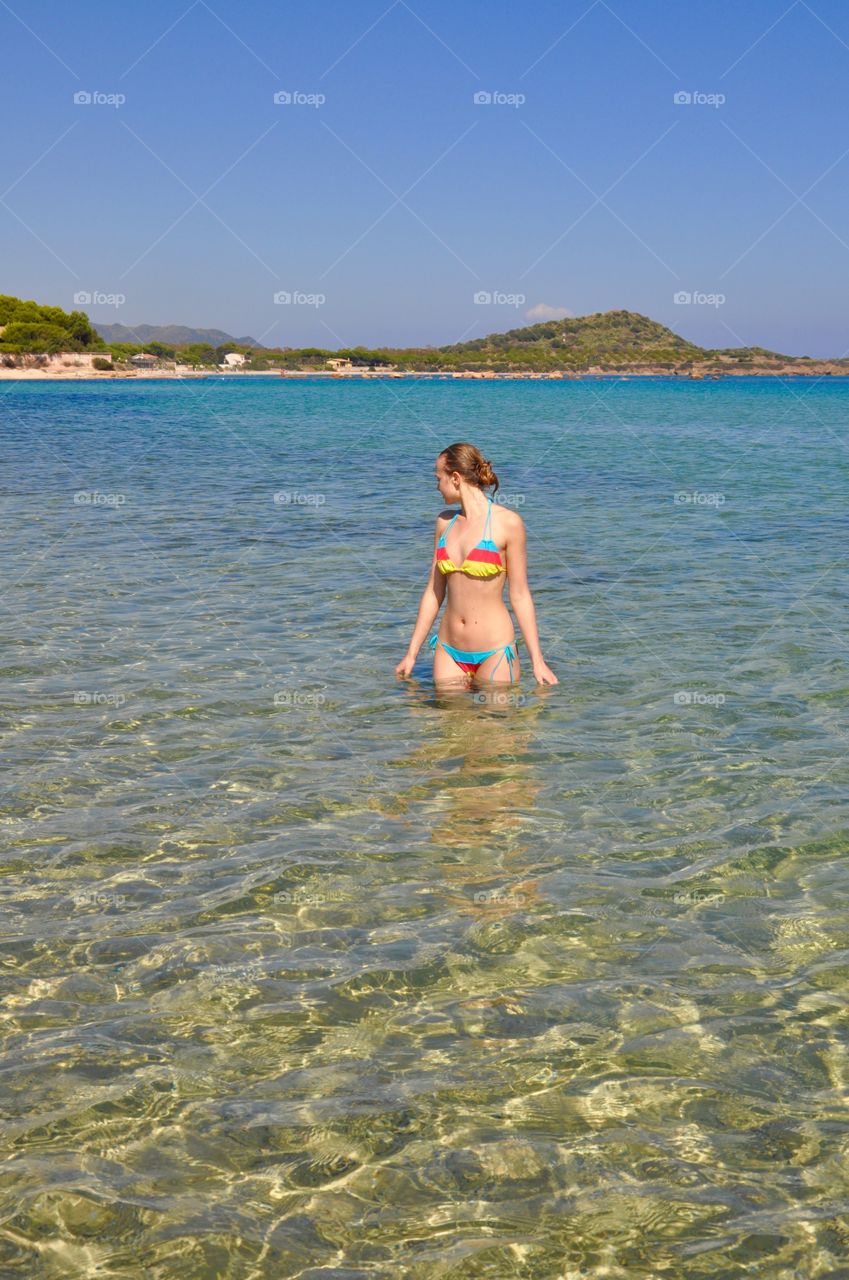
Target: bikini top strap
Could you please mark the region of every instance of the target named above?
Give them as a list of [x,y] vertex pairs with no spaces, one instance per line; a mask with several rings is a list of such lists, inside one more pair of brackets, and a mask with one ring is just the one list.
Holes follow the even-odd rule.
[[444,530],[439,540],[439,545],[444,545],[445,539],[448,531],[451,527],[459,512],[456,512]]
[[487,529],[489,529],[491,539],[491,524],[492,504],[492,500],[488,495],[488,511],[483,534],[484,539],[487,539]]

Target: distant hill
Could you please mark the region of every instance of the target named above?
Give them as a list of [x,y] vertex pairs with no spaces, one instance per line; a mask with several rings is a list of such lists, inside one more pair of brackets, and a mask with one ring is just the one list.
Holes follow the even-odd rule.
[[320,367],[331,357],[347,357],[353,367],[389,365],[400,371],[504,373],[525,372],[574,374],[619,373],[704,376],[744,373],[847,373],[849,360],[816,361],[807,356],[787,356],[758,347],[704,348],[677,335],[672,329],[640,314],[622,309],[563,319],[550,320],[439,347],[365,349],[361,347],[335,351],[307,348],[280,352],[281,363],[287,368]]
[[120,323],[110,324],[96,323],[96,330],[106,343],[124,343],[143,346],[151,342],[159,342],[168,347],[187,346],[191,344],[208,344],[216,347],[225,345],[244,346],[259,348],[259,344],[251,337],[236,338],[223,331],[215,329],[199,329],[177,325],[156,325],[142,324],[135,326],[128,326]]
[[707,349],[690,342],[674,333],[671,329],[641,314],[622,309],[585,316],[548,321],[439,348],[440,353],[453,356],[460,355],[479,360],[484,357],[521,364],[528,361],[585,368],[591,365],[676,364],[727,357],[785,361],[792,358],[759,348]]

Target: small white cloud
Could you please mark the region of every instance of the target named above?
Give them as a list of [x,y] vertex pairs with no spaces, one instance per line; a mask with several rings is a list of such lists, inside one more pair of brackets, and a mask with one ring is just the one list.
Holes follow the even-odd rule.
[[539,303],[529,309],[525,314],[528,319],[535,321],[557,320],[570,317],[574,314],[566,308],[562,307],[556,307],[543,303]]

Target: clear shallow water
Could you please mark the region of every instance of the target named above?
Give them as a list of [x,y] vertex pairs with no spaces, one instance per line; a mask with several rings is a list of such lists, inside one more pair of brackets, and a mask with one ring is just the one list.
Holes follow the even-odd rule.
[[[614,1277],[849,1277],[849,1133],[847,796],[849,384],[842,381],[533,384],[288,383],[0,385],[3,531],[2,644],[3,1030],[1,1275],[63,1277]],[[513,705],[495,709],[469,695],[436,697],[425,647],[412,682],[395,681],[428,568],[438,496],[431,475],[438,449],[463,437],[480,443],[528,524],[529,568],[545,655],[562,683],[539,690],[527,670]]]

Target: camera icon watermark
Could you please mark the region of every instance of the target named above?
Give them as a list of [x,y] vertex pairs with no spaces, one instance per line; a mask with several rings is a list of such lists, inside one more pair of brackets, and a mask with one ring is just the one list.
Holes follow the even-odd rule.
[[473,103],[477,106],[485,105],[508,106],[519,109],[526,101],[526,96],[522,93],[510,93],[499,91],[478,91],[473,94]]
[[476,291],[473,296],[473,304],[478,305],[508,305],[516,307],[523,306],[527,300],[525,294],[504,292],[497,290],[492,291]]
[[328,901],[327,896],[297,888],[290,891],[281,891],[273,893],[272,900],[275,904],[291,905],[322,905]]
[[273,501],[276,506],[312,506],[316,507],[323,506],[326,502],[326,495],[322,493],[311,493],[295,491],[276,491],[273,496]]
[[106,93],[99,91],[86,91],[80,90],[73,94],[73,105],[104,105],[111,106],[117,109],[124,105],[127,97],[121,93]]
[[525,493],[497,492],[493,497],[492,501],[497,504],[512,507],[524,505],[525,501]]
[[275,305],[305,305],[317,307],[324,305],[327,297],[322,293],[310,293],[294,290],[296,291],[276,291],[273,295],[273,301]]
[[677,91],[672,98],[675,105],[706,105],[718,108],[726,103],[726,95],[719,93],[706,93],[698,91]]
[[273,105],[298,106],[308,106],[318,109],[326,102],[326,96],[321,93],[307,93],[297,90],[280,90],[273,93]]
[[673,701],[675,705],[682,706],[698,705],[717,706],[723,706],[726,701],[726,695],[720,692],[714,693],[705,693],[693,690],[678,690],[673,695]]
[[121,493],[104,493],[100,491],[77,491],[73,497],[73,503],[77,505],[118,507],[125,504],[127,496]]
[[698,291],[677,291],[673,296],[673,304],[678,305],[705,305],[717,308],[725,304],[727,297],[721,293],[709,293]]
[[726,498],[724,494],[719,492],[693,491],[677,491],[673,496],[674,505],[712,506],[718,508],[725,504]]

